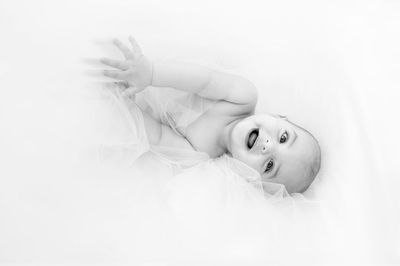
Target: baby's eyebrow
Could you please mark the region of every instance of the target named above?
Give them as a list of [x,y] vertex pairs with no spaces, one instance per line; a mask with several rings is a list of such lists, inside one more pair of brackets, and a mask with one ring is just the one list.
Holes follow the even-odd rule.
[[289,147],[293,145],[293,144],[296,140],[297,138],[297,134],[295,130],[293,130],[294,135],[289,145]]
[[280,162],[275,172],[274,173],[273,177],[275,178],[277,175],[280,169],[281,165],[281,164]]

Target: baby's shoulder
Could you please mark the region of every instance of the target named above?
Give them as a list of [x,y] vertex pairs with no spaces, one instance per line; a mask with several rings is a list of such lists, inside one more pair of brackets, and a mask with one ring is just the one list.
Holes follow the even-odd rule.
[[226,101],[221,100],[223,101],[218,101],[213,107],[208,110],[208,114],[211,115],[221,117],[240,117],[253,115],[255,110],[256,104],[256,102],[252,103],[241,104],[233,103]]
[[239,119],[249,116],[254,112],[254,108],[247,106],[240,106],[236,105],[232,106],[233,104],[226,102],[219,102],[219,103],[199,117],[196,121],[188,126],[185,132],[185,136],[195,149],[201,151],[208,153],[213,159],[225,153],[225,147],[221,147],[221,132],[223,132],[227,125]]

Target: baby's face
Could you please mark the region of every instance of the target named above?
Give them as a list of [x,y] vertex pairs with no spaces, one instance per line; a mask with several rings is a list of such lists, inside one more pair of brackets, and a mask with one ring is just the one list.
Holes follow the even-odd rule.
[[231,131],[229,149],[233,157],[245,163],[256,170],[261,174],[263,181],[284,184],[289,193],[298,192],[303,192],[307,188],[314,178],[319,169],[320,159],[320,149],[318,143],[308,132],[285,119],[277,116],[266,114],[261,114],[248,117],[237,123]]

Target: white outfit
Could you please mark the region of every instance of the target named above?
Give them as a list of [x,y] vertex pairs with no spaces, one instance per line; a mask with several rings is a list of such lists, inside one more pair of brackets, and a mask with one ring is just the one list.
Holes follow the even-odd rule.
[[[108,157],[112,154],[125,161],[132,163],[143,154],[148,153],[152,153],[157,158],[155,162],[163,161],[173,168],[176,175],[181,171],[200,166],[210,165],[224,171],[220,172],[230,181],[240,181],[242,186],[248,186],[253,188],[256,194],[265,194],[267,198],[273,196],[284,197],[289,195],[283,185],[271,183],[262,182],[260,176],[256,171],[245,164],[225,154],[218,158],[214,159],[210,158],[207,153],[175,147],[153,145],[148,142],[143,120],[142,109],[149,113],[157,120],[164,124],[169,125],[176,134],[181,135],[184,133],[187,127],[206,111],[214,105],[216,101],[203,98],[197,95],[179,91],[169,88],[157,88],[151,87],[140,93],[132,97],[127,96],[122,93],[120,89],[114,88],[110,90],[110,94],[114,100],[122,119],[127,126],[126,136],[122,137],[120,144],[112,144],[104,145],[102,155]],[[127,156],[124,158],[120,158],[122,156]]]
[[[150,230],[165,230],[184,243],[190,243],[190,246],[182,247],[187,257],[206,247],[208,254],[216,252],[213,256],[221,253],[227,256],[238,247],[249,245],[253,250],[243,250],[231,256],[253,256],[258,259],[278,262],[282,260],[282,250],[286,250],[287,246],[294,245],[293,250],[301,242],[306,245],[315,240],[311,235],[324,225],[318,204],[307,200],[300,194],[288,194],[283,185],[263,182],[257,172],[243,163],[226,155],[213,159],[205,153],[192,150],[161,146],[150,145],[147,140],[141,110],[138,106],[152,112],[155,117],[168,124],[179,133],[214,103],[197,96],[162,88],[151,88],[135,96],[138,104],[117,90],[112,93],[113,109],[118,111],[113,115],[121,117],[119,134],[113,133],[103,144],[101,152],[102,163],[112,162],[116,163],[118,170],[123,169],[128,178],[135,179],[138,187],[133,193],[146,208],[147,221],[161,214],[162,226],[158,224]],[[309,256],[300,249],[294,256]],[[176,254],[176,242],[169,252]],[[318,243],[314,243],[316,247],[308,250],[313,252],[319,249]],[[165,244],[169,246],[171,240],[166,240]],[[292,233],[294,238],[289,243]],[[147,206],[152,206],[149,211]]]

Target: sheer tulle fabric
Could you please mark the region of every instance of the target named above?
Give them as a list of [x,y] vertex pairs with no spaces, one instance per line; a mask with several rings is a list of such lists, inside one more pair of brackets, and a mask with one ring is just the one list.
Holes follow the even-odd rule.
[[[124,95],[118,88],[109,88],[105,99],[113,115],[108,118],[114,122],[106,125],[113,128],[108,130],[100,149],[101,164],[111,166],[112,172],[135,180],[136,187],[132,192],[137,200],[137,208],[133,211],[146,226],[133,230],[138,234],[146,234],[145,238],[152,242],[156,250],[165,250],[152,255],[157,257],[165,255],[175,258],[179,255],[183,259],[206,254],[209,258],[226,260],[226,258],[264,260],[279,262],[286,261],[281,255],[283,250],[290,248],[298,251],[297,257],[306,259],[312,252],[314,257],[323,258],[326,247],[319,246],[314,235],[325,232],[325,240],[330,238],[318,203],[306,200],[301,194],[289,195],[283,185],[263,182],[257,172],[243,163],[226,155],[212,160],[206,153],[170,147],[150,145],[146,136],[141,108],[146,108],[152,112],[155,117],[173,126],[178,133],[212,104],[196,96],[168,91],[149,90],[133,97]],[[144,245],[138,245],[136,249],[145,254],[149,251]],[[319,250],[318,256],[313,253]],[[116,120],[119,124],[114,128]],[[160,241],[160,231],[163,236]]]
[[153,145],[148,142],[143,120],[142,109],[146,111],[159,121],[170,126],[177,134],[181,135],[185,128],[213,105],[216,101],[206,99],[194,94],[183,92],[168,88],[150,88],[137,95],[126,95],[122,89],[116,85],[108,88],[107,93],[111,103],[124,128],[124,134],[120,132],[112,137],[116,143],[103,143],[100,156],[105,163],[118,160],[132,165],[141,156],[150,152],[155,158],[154,163],[163,163],[169,166],[177,176],[183,171],[190,172],[200,168],[207,173],[209,168],[213,169],[215,175],[227,177],[227,182],[231,181],[240,184],[241,188],[252,187],[252,194],[263,194],[266,199],[274,198],[283,198],[289,196],[283,185],[266,182],[262,182],[259,174],[253,169],[226,154],[213,160],[206,153],[192,150],[166,146]]

